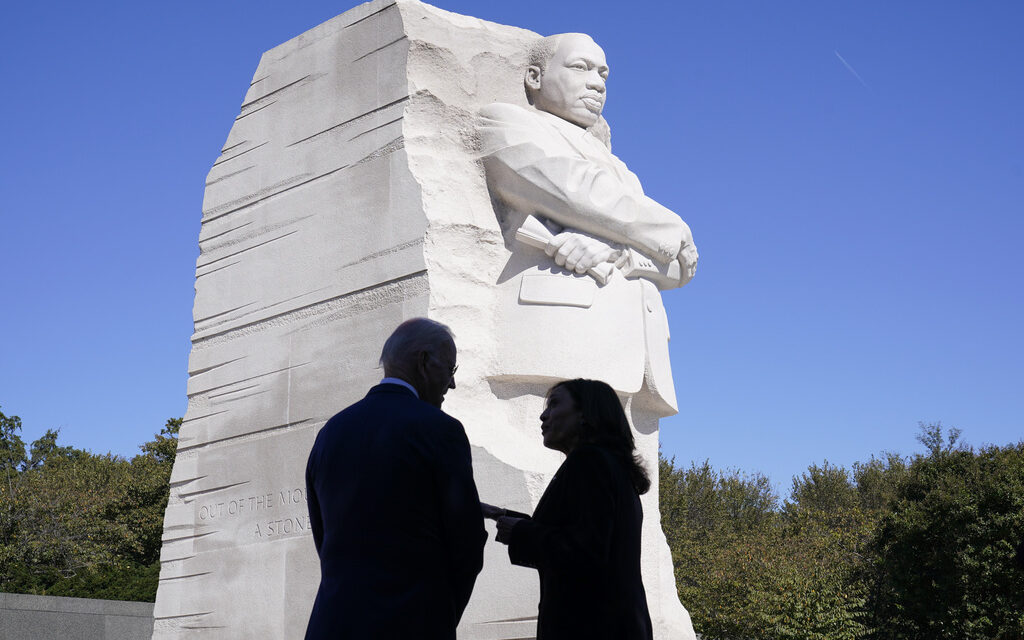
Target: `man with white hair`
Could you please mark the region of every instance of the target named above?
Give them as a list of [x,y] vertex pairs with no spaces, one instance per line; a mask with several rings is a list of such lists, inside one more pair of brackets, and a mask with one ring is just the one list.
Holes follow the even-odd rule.
[[385,377],[365,398],[332,417],[319,432],[307,463],[306,480],[311,527],[321,566],[321,581],[306,633],[307,640],[322,639],[418,638],[452,640],[483,562],[483,548],[486,537],[479,499],[472,473],[470,445],[461,423],[440,410],[446,391],[455,388],[456,348],[448,326],[423,318],[415,318],[402,323],[386,341],[380,359]]

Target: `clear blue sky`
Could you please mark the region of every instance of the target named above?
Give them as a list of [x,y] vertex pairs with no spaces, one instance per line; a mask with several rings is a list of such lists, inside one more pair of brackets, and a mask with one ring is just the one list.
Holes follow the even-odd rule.
[[[959,426],[970,445],[1020,441],[1024,411],[1024,268],[1018,247],[1024,237],[1024,2],[667,2],[661,3],[437,0],[439,7],[545,33],[587,31],[605,48],[612,69],[607,110],[615,151],[642,178],[648,194],[681,214],[692,225],[702,259],[694,282],[666,296],[681,414],[662,423],[663,451],[683,464],[708,458],[713,465],[767,473],[782,490],[812,462],[853,463],[885,450],[913,453],[918,420]],[[184,415],[194,273],[204,180],[229,131],[262,52],[348,9],[349,3],[228,1],[14,3],[0,22],[0,141],[0,408],[23,419],[26,442],[55,427],[66,445],[130,455],[171,417]]]

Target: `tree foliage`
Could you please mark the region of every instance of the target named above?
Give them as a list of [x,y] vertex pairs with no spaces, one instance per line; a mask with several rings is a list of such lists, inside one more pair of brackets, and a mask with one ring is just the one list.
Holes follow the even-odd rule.
[[140,446],[143,452],[129,460],[110,454],[96,454],[58,444],[58,432],[50,430],[27,448],[17,432],[21,430],[21,419],[0,413],[0,463],[3,467],[3,485],[0,489],[0,592],[27,593],[151,601],[155,596],[163,520],[180,419],[169,420],[155,439]]
[[857,556],[866,539],[864,514],[855,510],[844,510],[854,492],[847,472],[828,465],[812,468],[802,478],[794,479],[793,497],[780,506],[769,479],[759,474],[748,475],[737,471],[715,472],[707,462],[684,469],[675,469],[673,461],[661,459],[660,484],[663,526],[673,554],[680,597],[689,609],[697,630],[705,639],[759,639],[846,640],[865,636],[862,608],[866,593],[850,579],[859,564]]
[[930,452],[913,460],[896,494],[892,509],[883,518],[873,540],[874,564],[872,604],[878,628],[887,630],[887,637],[924,640],[1024,638],[1024,576],[1019,557],[1024,536],[1024,443],[1003,447],[989,446],[977,451],[956,444],[960,432],[953,431],[943,440],[940,431],[928,428],[920,438]]
[[660,491],[663,527],[673,554],[680,597],[689,609],[696,629],[705,640],[843,639],[868,638],[875,640],[1024,639],[1024,443],[1002,447],[986,447],[977,452],[959,442],[960,430],[922,424],[919,439],[927,452],[906,458],[888,453],[847,469],[825,462],[794,478],[787,499],[778,501],[767,478],[735,471],[717,472],[706,462],[676,469],[673,460],[661,460]]

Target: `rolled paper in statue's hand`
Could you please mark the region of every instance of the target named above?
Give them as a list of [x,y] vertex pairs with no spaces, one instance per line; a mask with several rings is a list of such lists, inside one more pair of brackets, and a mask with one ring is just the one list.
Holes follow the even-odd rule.
[[[517,240],[529,246],[544,250],[554,235],[539,219],[532,215],[528,215],[521,226],[516,232],[515,236]],[[587,274],[594,278],[601,285],[606,284],[615,266],[606,262],[594,266],[587,270]]]

